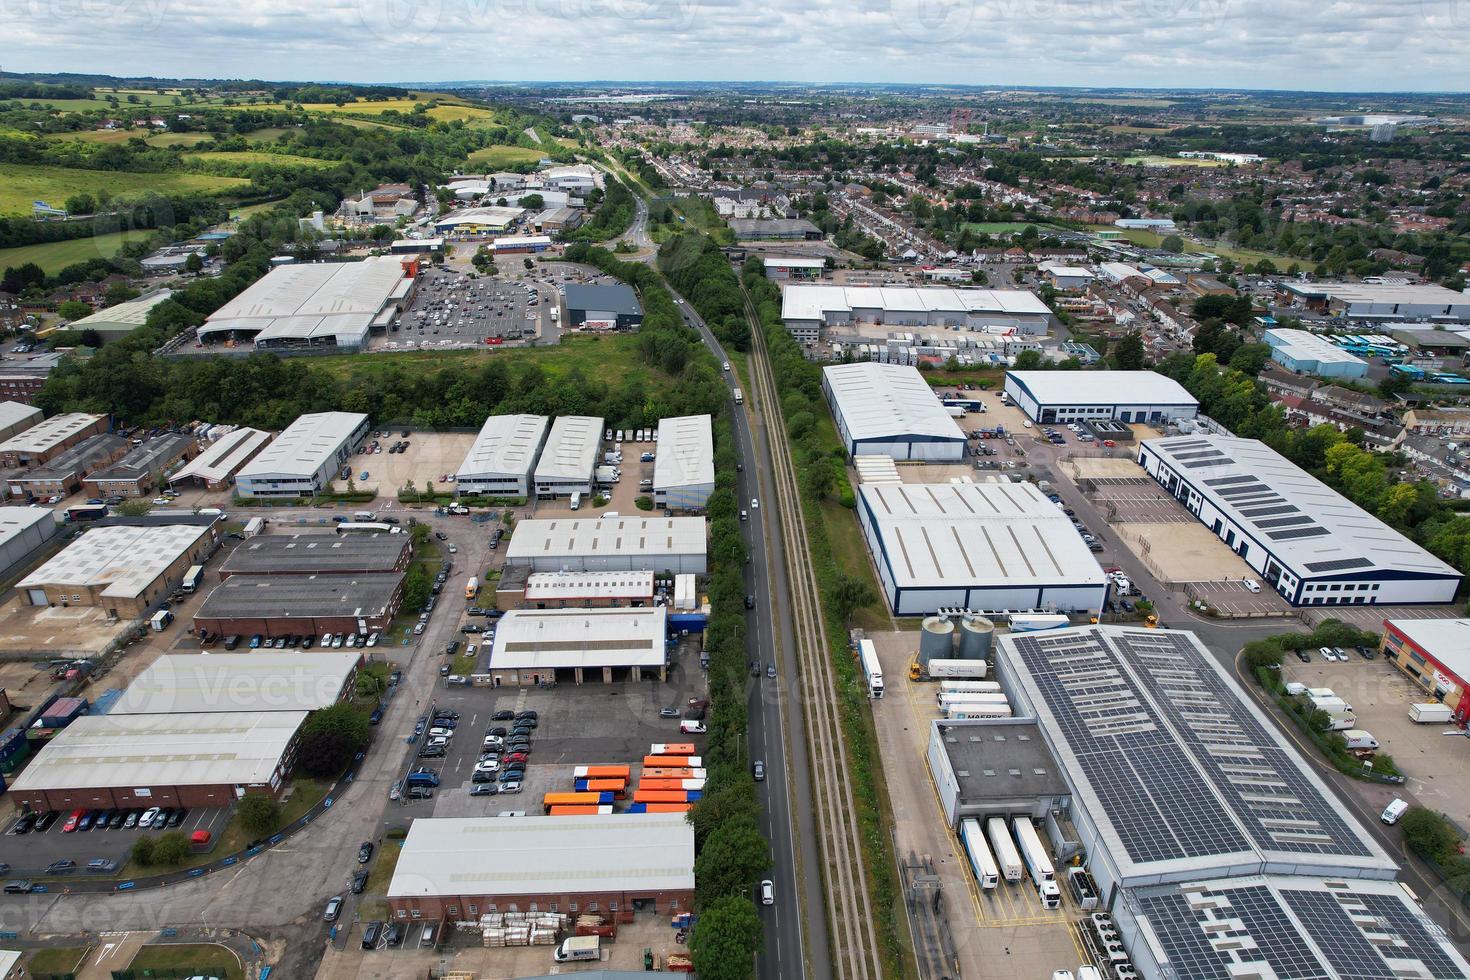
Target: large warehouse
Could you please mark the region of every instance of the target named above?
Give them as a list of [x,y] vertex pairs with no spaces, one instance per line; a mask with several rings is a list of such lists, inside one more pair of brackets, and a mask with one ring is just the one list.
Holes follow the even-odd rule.
[[663,418],[658,426],[653,481],[653,496],[655,509],[694,511],[703,509],[714,489],[715,473],[711,416],[705,415]]
[[863,362],[823,368],[823,388],[848,457],[863,455],[887,455],[897,460],[964,461],[967,451],[967,438],[916,368],[904,365]]
[[44,412],[38,407],[14,401],[0,402],[0,440],[6,440],[32,427],[42,420]]
[[694,828],[681,813],[620,813],[608,815],[580,815],[417,819],[412,822],[386,895],[394,919],[477,923],[482,912],[538,909],[546,911],[630,914],[638,908],[663,916],[692,910],[694,895]]
[[58,531],[57,515],[46,507],[0,506],[0,577],[8,578],[11,570],[49,540]]
[[235,478],[239,495],[287,497],[309,496],[326,489],[345,463],[360,447],[369,430],[369,416],[360,413],[327,412],[304,415],[298,418],[269,445],[239,470]]
[[82,413],[68,413],[52,416],[26,428],[0,443],[0,468],[30,467],[43,464],[67,449],[93,435],[104,433],[108,428],[107,416]]
[[958,289],[943,287],[887,287],[790,284],[783,287],[782,318],[787,328],[800,343],[816,342],[825,330],[864,324],[892,327],[956,327],[984,332],[1001,332],[995,328],[1014,330],[1023,335],[1042,335],[1048,331],[1052,315],[1050,310],[1035,294],[1020,290]]
[[218,546],[218,530],[212,525],[174,524],[158,526],[93,526],[40,567],[21,580],[15,587],[30,606],[97,606],[121,618],[142,616],[154,603],[175,590],[191,566],[202,563]]
[[1139,464],[1293,605],[1356,605],[1452,602],[1462,577],[1459,572],[1257,440],[1205,435],[1146,440],[1139,446]]
[[414,284],[415,260],[398,256],[379,256],[356,262],[295,264],[276,267],[210,316],[197,330],[198,339],[206,344],[234,339],[253,343],[257,350],[324,350],[355,351],[366,347],[371,330],[385,331],[398,311],[409,303]]
[[53,737],[10,786],[10,795],[17,805],[37,811],[169,806],[225,807],[250,792],[278,794],[294,762],[297,731],[308,715],[306,711],[249,711],[164,714],[93,714],[81,716]]
[[653,677],[665,681],[667,661],[666,645],[667,607],[642,608],[524,609],[507,611],[497,624],[489,660],[489,670],[494,686],[533,685],[562,677],[579,685],[589,679],[638,681]]
[[1068,612],[1101,610],[1106,597],[1107,579],[1067,516],[1030,483],[959,484],[864,484],[859,487],[858,518],[894,615],[915,616],[930,614],[942,608],[988,612],[1043,610]]
[[404,575],[400,573],[375,574],[259,575],[233,575],[210,591],[193,616],[193,629],[228,636],[320,636],[326,633],[352,633],[360,635],[387,630],[402,601]]
[[1085,419],[1110,419],[1127,423],[1148,423],[1157,425],[1181,419],[1192,419],[1198,415],[1198,402],[1182,385],[1164,375],[1150,371],[1121,371],[1084,370],[1080,371],[1012,371],[1006,374],[1004,392],[1030,419],[1043,424],[1062,424]]
[[237,472],[270,443],[271,437],[268,432],[242,426],[209,443],[196,458],[169,477],[169,484],[175,486],[193,481],[209,489],[221,489],[232,485]]
[[197,441],[191,434],[181,433],[163,433],[130,449],[126,454],[109,466],[89,473],[83,481],[84,488],[96,496],[117,495],[135,497],[151,494],[161,483],[166,473],[198,451]]
[[584,284],[570,283],[564,287],[569,326],[589,330],[635,330],[642,322],[643,310],[633,289],[624,283],[604,284]]
[[552,425],[534,470],[535,491],[538,498],[545,499],[570,496],[574,494],[590,495],[603,431],[603,419],[583,416],[559,416]]
[[144,324],[150,311],[156,306],[169,299],[172,294],[169,289],[162,289],[145,296],[113,305],[68,324],[67,331],[95,330],[104,340],[113,340],[126,336]]
[[412,534],[358,533],[347,535],[331,533],[254,535],[238,545],[225,559],[218,572],[222,580],[238,574],[269,575],[365,574],[406,572],[410,561]]
[[1271,359],[1289,371],[1331,378],[1363,378],[1368,372],[1368,363],[1333,343],[1325,336],[1304,330],[1279,328],[1265,330],[1264,339],[1271,349]]
[[549,418],[542,415],[518,414],[490,416],[485,422],[458,469],[456,476],[456,495],[486,495],[505,498],[530,499],[531,479],[547,437]]
[[630,517],[533,519],[516,522],[505,559],[508,566],[525,565],[537,572],[649,570],[662,574],[707,573],[706,518],[697,516],[668,518]]
[[159,657],[127,685],[123,693],[108,710],[109,715],[151,715],[189,713],[311,711],[325,708],[355,695],[355,680],[363,658],[356,651],[314,650],[306,651],[252,651],[248,653],[166,654]]
[[1438,319],[1457,322],[1470,320],[1470,294],[1460,292],[1432,283],[1410,284],[1396,283],[1304,283],[1287,280],[1281,283],[1281,290],[1297,304],[1326,313],[1356,319],[1381,321]]

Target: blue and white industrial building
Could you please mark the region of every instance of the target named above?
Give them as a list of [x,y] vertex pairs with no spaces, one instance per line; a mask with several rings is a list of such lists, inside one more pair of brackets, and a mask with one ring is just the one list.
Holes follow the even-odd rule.
[[1191,435],[1142,441],[1138,460],[1146,472],[1228,545],[1274,589],[1295,606],[1452,603],[1462,577],[1458,571],[1257,440],[1211,435]]
[[497,497],[529,499],[532,475],[546,440],[550,421],[547,416],[530,414],[489,416],[456,472],[456,494],[488,495]]
[[653,488],[654,507],[660,510],[702,511],[714,489],[715,473],[711,415],[703,415],[663,418],[658,426],[654,465]]
[[1322,335],[1299,329],[1276,328],[1265,330],[1264,339],[1271,349],[1271,359],[1288,370],[1303,374],[1337,378],[1361,378],[1367,375],[1368,364]]
[[967,609],[982,613],[1040,610],[1095,613],[1104,606],[1108,580],[1068,517],[1031,483],[1008,483],[864,484],[859,487],[858,516],[884,592],[895,615],[922,616],[944,609]]
[[899,287],[820,285],[784,285],[782,293],[782,317],[786,327],[800,343],[816,342],[826,330],[854,332],[866,324],[876,327],[921,327],[936,326],[982,332],[1014,331],[1027,336],[1047,334],[1053,313],[1039,297],[1029,291],[936,287]]
[[1147,423],[1157,425],[1197,417],[1199,403],[1179,382],[1153,371],[1085,371],[1013,371],[1006,374],[1004,392],[1028,417],[1042,424],[1066,423],[1088,419],[1109,419],[1127,423]]
[[360,413],[326,412],[300,416],[269,445],[240,469],[236,476],[237,493],[244,497],[290,497],[309,496],[325,490],[344,465],[360,448],[369,430],[369,416]]
[[912,366],[871,362],[862,362],[825,367],[823,371],[823,388],[847,455],[881,455],[904,461],[958,462],[965,459],[968,439],[917,369]]

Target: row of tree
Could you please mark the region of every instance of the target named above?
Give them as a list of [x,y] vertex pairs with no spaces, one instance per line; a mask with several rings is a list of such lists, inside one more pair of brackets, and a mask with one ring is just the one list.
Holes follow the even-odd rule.
[[744,352],[750,348],[749,326],[744,313],[744,300],[740,285],[725,255],[711,238],[696,232],[688,232],[671,238],[660,249],[658,257],[659,268],[679,292],[689,299],[721,344]]

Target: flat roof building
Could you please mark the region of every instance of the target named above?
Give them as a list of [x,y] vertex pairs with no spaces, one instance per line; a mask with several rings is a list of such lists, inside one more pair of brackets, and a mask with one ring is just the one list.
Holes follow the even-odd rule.
[[1042,272],[1057,290],[1080,290],[1085,289],[1091,284],[1095,277],[1093,273],[1086,268],[1078,266],[1050,265],[1043,267]]
[[206,631],[223,635],[320,636],[326,633],[352,633],[360,635],[386,630],[401,605],[404,577],[401,573],[368,574],[262,575],[232,575],[210,590],[194,615],[194,631]]
[[546,440],[550,419],[542,415],[519,414],[489,416],[456,472],[456,495],[487,495],[496,497],[529,499],[531,495],[531,479]]
[[107,430],[107,416],[82,413],[66,413],[53,416],[31,426],[0,443],[0,467],[13,468],[40,465],[91,435],[100,434]]
[[178,586],[190,566],[201,563],[218,545],[217,531],[213,525],[172,524],[160,526],[101,526],[91,527],[55,556],[20,581],[15,587],[29,605],[97,606],[123,618],[139,616]]
[[519,908],[632,912],[636,903],[659,915],[691,910],[694,894],[694,827],[679,813],[623,813],[600,815],[446,818],[413,820],[386,893],[394,920],[478,921],[478,912]]
[[304,415],[298,418],[269,445],[239,470],[236,476],[237,487],[242,496],[265,496],[288,497],[310,496],[327,488],[345,463],[359,448],[368,432],[369,418],[364,413],[326,412]]
[[663,418],[657,430],[653,482],[654,508],[671,510],[694,511],[703,509],[714,489],[715,477],[714,454],[711,416],[705,415]]
[[916,368],[904,365],[862,362],[823,368],[823,387],[847,455],[885,455],[898,460],[963,461],[967,452],[967,437]]
[[1301,305],[1328,313],[1358,319],[1385,321],[1439,319],[1458,322],[1470,320],[1470,295],[1430,283],[1412,284],[1392,283],[1303,283],[1287,280],[1280,284],[1281,290]]
[[581,685],[589,672],[596,672],[605,683],[623,679],[638,681],[651,674],[664,681],[666,674],[667,611],[663,606],[644,608],[579,608],[510,610],[497,622],[488,668],[495,685],[523,685],[555,680],[559,671],[567,678]]
[[820,228],[807,219],[746,219],[731,219],[729,224],[737,240],[795,240],[820,241],[825,237]]
[[127,335],[144,324],[150,311],[156,306],[170,298],[171,292],[165,289],[138,298],[113,305],[69,324],[67,329],[74,331],[94,330],[105,339],[116,339]]
[[1386,619],[1382,650],[1386,658],[1407,675],[1425,694],[1425,700],[1441,702],[1452,709],[1455,724],[1463,728],[1470,719],[1470,697],[1465,696],[1470,687],[1470,619],[1460,618],[1437,619]]
[[102,433],[91,436],[55,455],[44,464],[12,475],[7,481],[12,495],[44,497],[50,495],[67,495],[81,489],[84,479],[93,473],[124,457],[130,449],[128,440],[111,433]]
[[198,456],[171,476],[168,481],[171,486],[193,481],[209,489],[222,489],[233,484],[236,473],[265,448],[271,441],[270,433],[247,427],[242,427],[229,432],[205,446]]
[[1000,290],[938,287],[894,287],[791,284],[783,287],[782,317],[788,329],[799,342],[814,342],[824,333],[848,333],[868,324],[883,327],[951,327],[982,332],[1013,330],[1023,335],[1045,335],[1051,322],[1052,311],[1035,294],[1022,290]]
[[277,266],[210,316],[197,332],[203,343],[232,339],[252,341],[259,350],[297,349],[354,351],[366,346],[371,328],[389,309],[401,309],[408,301],[414,282],[412,274],[414,258],[395,256],[375,256],[358,262],[293,264]]
[[821,278],[826,266],[826,260],[820,257],[762,256],[763,267],[766,277],[773,280],[817,280]]
[[507,549],[506,565],[528,565],[536,572],[650,570],[662,574],[707,573],[706,520],[702,517],[619,517],[615,518],[569,518],[518,520]]
[[623,283],[605,284],[585,284],[569,283],[564,289],[569,326],[591,330],[634,330],[643,320],[643,311],[636,294],[631,287]]
[[41,408],[15,401],[0,402],[0,440],[6,440],[36,425],[44,417]]
[[896,615],[928,615],[942,608],[989,612],[1042,610],[1095,612],[1103,608],[1107,589],[1107,578],[1067,516],[1031,483],[985,484],[862,484],[858,489],[858,518],[890,605]]
[[308,712],[331,706],[355,694],[355,679],[363,658],[356,651],[314,650],[306,651],[253,651],[249,653],[163,654],[131,681],[107,712],[111,715],[146,715],[235,712]]
[[603,428],[603,419],[583,416],[559,416],[552,425],[534,470],[534,484],[537,497],[545,499],[581,493],[590,496]]
[[236,546],[225,559],[219,570],[221,580],[236,575],[349,575],[406,572],[411,555],[411,534],[359,533],[342,535],[331,533],[254,535]]
[[8,578],[11,570],[42,546],[55,534],[59,527],[56,513],[45,507],[0,506],[0,577]]
[[294,762],[297,731],[308,715],[305,711],[246,711],[167,714],[92,714],[80,716],[54,736],[11,784],[11,796],[18,804],[37,811],[159,806],[226,807],[248,792],[278,794]]
[[1069,805],[1071,790],[1034,718],[931,721],[927,759],[947,822],[953,827],[966,818],[982,820],[995,816],[1006,818],[1024,813],[1037,820]]
[[542,609],[652,606],[655,594],[655,574],[647,570],[626,570],[621,571],[573,572],[539,572],[526,574],[521,597],[525,609]]
[[164,433],[130,449],[126,454],[109,466],[92,472],[83,480],[83,486],[98,496],[116,495],[138,497],[150,493],[163,482],[164,474],[199,450],[194,436],[184,433]]
[[1027,416],[1042,424],[1066,423],[1086,419],[1111,419],[1127,423],[1147,423],[1157,425],[1181,419],[1194,418],[1198,413],[1198,401],[1180,384],[1167,376],[1151,371],[1082,370],[1078,371],[1011,371],[1006,374],[1004,392]]
[[1359,605],[1453,602],[1462,575],[1450,566],[1259,441],[1212,435],[1193,435],[1143,441],[1138,448],[1140,465],[1293,605]]
[[1304,330],[1276,328],[1265,330],[1264,339],[1271,349],[1271,359],[1288,370],[1300,373],[1339,378],[1361,378],[1367,374],[1368,366],[1367,362],[1351,354],[1325,337]]
[[508,230],[525,212],[524,208],[489,206],[462,209],[435,220],[435,230],[442,235],[472,236]]

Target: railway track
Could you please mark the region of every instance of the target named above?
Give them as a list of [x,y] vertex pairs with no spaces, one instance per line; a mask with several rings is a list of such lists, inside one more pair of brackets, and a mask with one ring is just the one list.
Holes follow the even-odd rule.
[[754,344],[751,365],[752,407],[767,433],[772,466],[770,475],[776,490],[776,510],[783,532],[790,593],[788,597],[796,642],[800,702],[804,711],[811,758],[812,796],[815,803],[835,975],[840,980],[882,980],[883,970],[869,895],[861,832],[853,797],[834,670],[825,641],[824,616],[801,507],[801,496],[760,323],[748,294],[743,297]]

